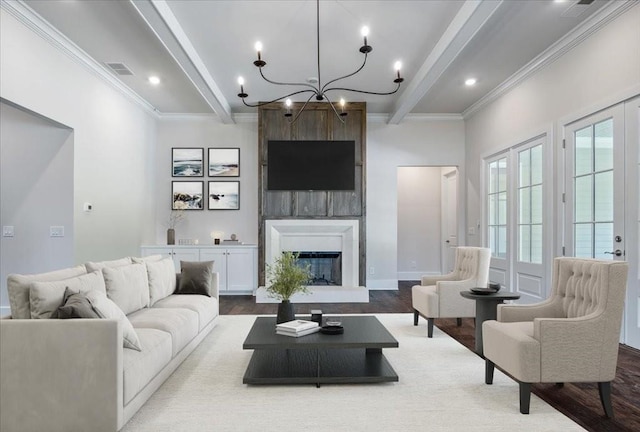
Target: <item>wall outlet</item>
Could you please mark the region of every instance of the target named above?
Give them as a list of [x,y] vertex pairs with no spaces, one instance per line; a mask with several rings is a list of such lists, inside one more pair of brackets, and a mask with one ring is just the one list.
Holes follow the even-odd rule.
[[468,234],[471,235],[475,235],[475,227],[471,226],[468,229]]
[[2,236],[5,237],[14,237],[14,226],[3,226]]
[[416,261],[410,261],[410,268],[412,269],[416,269],[417,267]]
[[50,237],[64,237],[64,226],[50,226]]
[[370,275],[374,275],[375,273],[375,268],[372,266],[370,266],[369,269],[369,273]]
[[93,209],[93,205],[90,203],[87,202],[83,204],[83,210],[86,212],[91,212]]

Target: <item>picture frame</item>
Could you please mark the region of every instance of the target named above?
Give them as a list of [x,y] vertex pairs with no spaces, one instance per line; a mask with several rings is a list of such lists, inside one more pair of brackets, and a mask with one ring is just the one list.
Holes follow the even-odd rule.
[[208,175],[211,177],[240,177],[240,148],[208,148]]
[[204,177],[204,148],[172,148],[172,177]]
[[208,193],[207,198],[209,210],[239,210],[240,206],[240,181],[208,181]]
[[204,185],[204,181],[172,181],[172,210],[204,210],[204,196],[203,191]]

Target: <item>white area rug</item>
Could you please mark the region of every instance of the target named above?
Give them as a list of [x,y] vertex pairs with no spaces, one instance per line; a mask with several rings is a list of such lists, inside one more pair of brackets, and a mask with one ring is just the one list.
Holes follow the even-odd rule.
[[242,378],[253,351],[242,349],[242,344],[256,316],[221,316],[218,325],[212,332],[129,422],[123,432],[202,431],[336,431],[484,431],[491,432],[535,431],[564,432],[585,430],[533,394],[531,398],[531,415],[519,414],[518,384],[496,369],[493,386],[484,384],[484,361],[453,339],[435,327],[433,339],[427,339],[425,324],[414,328],[412,314],[378,314],[378,318],[399,342],[399,348],[382,350],[400,377],[398,383],[346,385],[324,385],[318,389],[314,385],[276,386],[249,386],[242,384]]

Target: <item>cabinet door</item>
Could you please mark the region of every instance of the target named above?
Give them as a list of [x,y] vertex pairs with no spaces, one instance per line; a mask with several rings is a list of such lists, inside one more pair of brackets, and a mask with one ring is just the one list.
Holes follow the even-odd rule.
[[180,261],[200,261],[200,254],[199,249],[173,249],[172,254],[173,259],[177,274],[181,271]]
[[255,279],[256,271],[255,249],[231,249],[227,251],[227,289],[230,291],[255,291],[257,283]]
[[214,261],[213,271],[219,273],[219,291],[223,292],[227,290],[227,257],[225,249],[202,249],[200,253],[200,261]]
[[163,258],[168,257],[173,257],[173,251],[171,247],[143,247],[141,250],[141,256],[146,257],[154,255],[162,255]]

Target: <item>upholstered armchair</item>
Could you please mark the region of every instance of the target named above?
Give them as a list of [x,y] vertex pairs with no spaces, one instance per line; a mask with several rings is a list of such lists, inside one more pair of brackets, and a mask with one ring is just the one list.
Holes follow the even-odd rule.
[[427,334],[430,339],[433,335],[434,318],[457,318],[460,326],[460,318],[469,317],[475,317],[475,301],[463,298],[459,293],[474,287],[486,287],[488,280],[488,276],[490,261],[490,249],[475,247],[457,247],[456,252],[454,271],[448,274],[436,276],[422,276],[420,285],[412,286],[412,306],[414,310],[414,325],[418,325],[419,315],[427,319],[428,327]]
[[529,305],[498,305],[497,319],[483,322],[483,345],[486,362],[485,373],[485,382],[491,385],[495,365],[511,376],[519,383],[521,413],[529,414],[531,383],[550,382],[561,386],[566,382],[597,382],[601,400],[605,413],[609,417],[613,416],[611,401],[611,382],[615,377],[628,268],[626,262],[570,258],[556,258],[554,262],[552,292],[549,299],[541,303]]

